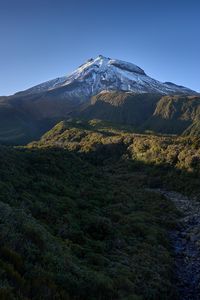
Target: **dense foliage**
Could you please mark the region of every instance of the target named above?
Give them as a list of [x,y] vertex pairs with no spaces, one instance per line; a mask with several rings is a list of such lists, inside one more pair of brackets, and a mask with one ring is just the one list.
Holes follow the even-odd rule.
[[163,197],[149,190],[149,188],[168,186],[177,189],[183,189],[183,178],[187,184],[185,191],[198,190],[199,162],[199,140],[195,139],[138,135],[132,133],[130,128],[117,128],[108,124],[93,120],[89,122],[76,121],[72,122],[61,122],[43,137],[40,142],[35,142],[23,148],[0,147],[0,184],[1,188],[0,199],[0,299],[106,299],[176,299],[173,276],[173,261],[168,235],[168,231],[176,226],[177,213],[173,205]]
[[180,134],[194,136],[199,136],[199,130],[197,126],[194,125],[200,121],[200,96],[183,96],[185,95],[180,96],[176,95],[177,96],[164,96],[157,102],[155,110],[153,114],[142,126],[143,129],[151,130],[155,132],[173,134]]
[[146,131],[151,131],[155,133],[170,134],[175,134],[194,135],[199,136],[199,131],[198,126],[196,126],[200,119],[200,99],[199,95],[194,96],[180,95],[169,95],[165,96],[157,94],[139,94],[119,92],[113,92],[107,92],[101,93],[93,97],[91,101],[91,104],[79,111],[79,117],[89,120],[92,119],[98,119],[113,122],[120,124],[130,124],[136,128],[138,132],[144,133]]
[[73,118],[77,117],[85,120],[96,119],[112,122],[119,124],[124,124],[133,126],[137,132],[144,133],[148,131],[165,134],[181,134],[193,136],[199,136],[200,108],[200,96],[174,95],[164,96],[158,93],[154,94],[148,93],[137,94],[129,92],[117,91],[112,91],[102,92],[85,101],[81,101],[73,97],[60,97],[63,91],[62,88],[49,91],[48,94],[43,93],[29,94],[18,93],[9,97],[0,97],[0,143],[5,144],[20,145],[25,144],[35,139],[39,139],[43,134],[58,122],[66,118]]
[[[90,160],[94,164],[98,164],[102,162],[107,164],[119,158],[123,158],[122,166],[142,163],[144,167],[142,168],[141,172],[147,175],[149,181],[159,182],[159,185],[166,185],[166,187],[191,193],[195,189],[195,193],[200,191],[199,183],[200,161],[200,138],[196,137],[188,137],[162,136],[134,134],[131,127],[115,125],[97,120],[92,120],[88,122],[84,121],[62,122],[58,123],[54,128],[45,134],[39,142],[34,142],[29,145],[30,148],[47,148],[51,147],[64,148],[76,152]],[[185,183],[187,180],[187,186]]]

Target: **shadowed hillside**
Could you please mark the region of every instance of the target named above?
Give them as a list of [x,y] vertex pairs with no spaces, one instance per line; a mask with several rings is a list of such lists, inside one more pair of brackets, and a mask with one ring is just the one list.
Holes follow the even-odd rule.
[[178,214],[173,204],[162,196],[151,192],[149,188],[166,188],[188,193],[199,193],[199,163],[200,143],[198,138],[186,138],[164,137],[133,134],[130,128],[117,126],[95,120],[89,122],[75,121],[69,122],[60,122],[39,141],[22,148],[0,147],[0,174],[1,196],[0,202],[1,210],[0,216],[1,226],[0,230],[1,240],[0,251],[1,255],[0,294],[1,299],[111,299],[167,299],[178,299],[174,269],[174,262],[168,232],[175,228]]
[[198,127],[192,124],[198,124],[200,117],[200,96],[166,96],[161,98],[159,102],[157,103],[156,108],[153,114],[149,119],[142,127],[144,129],[149,129],[156,132],[172,134],[182,134],[182,133],[190,135],[198,135],[198,130],[190,130],[190,127]]
[[130,125],[134,127],[135,132],[140,132],[142,133],[151,131],[155,133],[170,134],[199,135],[200,105],[200,100],[199,96],[165,96],[163,97],[159,94],[136,94],[128,92],[117,91],[103,92],[82,103],[80,99],[70,97],[66,98],[60,98],[59,93],[61,88],[45,93],[39,93],[36,95],[25,95],[17,94],[11,97],[4,97],[0,99],[0,142],[4,144],[24,144],[33,140],[38,139],[48,130],[58,122],[64,119],[78,118],[87,120],[98,119],[119,124]]
[[1,210],[0,216],[1,226],[0,230],[1,240],[0,250],[1,256],[0,262],[1,268],[0,279],[1,283],[0,294],[1,299],[131,299],[168,299],[169,295],[175,297],[175,290],[173,286],[173,260],[171,256],[169,241],[167,235],[167,230],[175,225],[176,211],[172,204],[166,202],[164,198],[144,191],[137,182],[137,168],[129,173],[134,184],[106,171],[87,162],[88,158],[80,157],[63,149],[37,149],[33,150],[0,148],[1,169],[0,174],[1,196],[0,202]]
[[81,118],[90,119],[99,119],[111,122],[122,124],[130,124],[137,128],[152,116],[155,110],[157,102],[160,100],[161,95],[151,94],[138,94],[119,92],[104,92],[94,96],[91,100],[91,105],[89,105],[84,109],[81,110],[80,115]]
[[[98,120],[83,121],[77,120],[71,121],[63,121],[59,123],[42,137],[40,141],[30,143],[28,147],[44,148],[53,147],[64,148],[85,155],[96,156],[101,162],[101,154],[103,158],[105,153],[108,151],[107,157],[112,160],[113,155],[123,156],[129,159],[135,159],[147,163],[152,163],[158,165],[166,165],[191,172],[198,172],[200,165],[200,139],[197,137],[158,136],[153,135],[135,134],[130,126],[121,126],[117,124],[115,125],[111,123]],[[116,147],[117,151],[113,151]]]

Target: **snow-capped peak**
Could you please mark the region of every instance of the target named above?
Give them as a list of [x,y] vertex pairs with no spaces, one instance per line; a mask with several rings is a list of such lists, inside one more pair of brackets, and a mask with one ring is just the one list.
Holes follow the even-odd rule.
[[124,61],[115,59],[108,58],[103,56],[104,55],[100,55],[94,59],[92,58],[82,65],[74,72],[71,74],[79,73],[79,74],[84,71],[88,71],[86,70],[93,67],[100,68],[102,72],[103,71],[107,69],[108,72],[110,66],[114,66],[117,68],[130,72],[137,73],[143,75],[145,75],[144,70],[143,70],[137,66],[131,63],[128,63]]
[[[194,94],[195,92],[187,88],[173,84],[168,82],[162,83],[146,75],[143,69],[134,64],[117,59],[113,59],[99,55],[94,59],[92,58],[88,60],[69,75],[52,80],[36,86],[21,93],[32,94],[55,90],[59,93],[60,97],[65,98],[77,98],[83,101],[94,95],[104,91],[114,90],[117,91],[127,91],[137,93],[157,93],[166,95],[169,94]],[[62,87],[62,91],[58,89]]]

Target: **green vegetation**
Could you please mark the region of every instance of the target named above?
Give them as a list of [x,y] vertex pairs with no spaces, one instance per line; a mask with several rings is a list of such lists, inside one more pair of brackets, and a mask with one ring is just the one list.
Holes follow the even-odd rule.
[[194,136],[195,135],[199,135],[199,130],[190,130],[190,127],[199,122],[200,118],[200,96],[187,96],[181,95],[183,96],[164,96],[157,102],[155,110],[153,115],[146,121],[144,125],[142,125],[141,129],[150,129],[155,132],[173,134],[181,134]]
[[133,134],[130,127],[120,127],[96,120],[87,121],[60,122],[38,142],[34,142],[25,147],[0,147],[0,191],[0,299],[32,299],[109,300],[113,299],[130,300],[177,299],[176,290],[174,286],[174,263],[168,236],[168,231],[176,227],[177,212],[173,205],[163,197],[150,191],[149,188],[167,187],[188,192],[199,192],[200,150],[200,139],[182,138]]
[[0,97],[0,143],[5,144],[20,145],[25,144],[35,139],[39,139],[43,134],[58,122],[67,118],[77,118],[85,120],[98,119],[103,121],[126,125],[131,126],[134,132],[141,133],[151,132],[155,134],[180,134],[194,136],[199,136],[200,106],[200,96],[186,96],[182,95],[170,96],[163,96],[159,94],[152,94],[148,93],[142,94],[136,94],[128,92],[111,91],[107,92],[103,92],[83,102],[77,99],[67,98],[59,98],[62,90],[56,89],[48,92],[48,96],[44,94],[26,95],[19,93],[13,96],[7,97]]
[[138,94],[119,92],[104,92],[93,97],[90,105],[80,111],[79,117],[89,120],[94,118],[121,124],[128,124],[135,127],[135,132],[143,133],[146,131],[150,131],[155,133],[168,134],[176,134],[199,135],[199,127],[195,125],[195,129],[190,130],[190,126],[197,124],[200,119],[200,97],[198,96],[173,95],[164,96],[157,94]]
[[[196,193],[200,191],[198,175],[200,171],[200,138],[194,137],[159,136],[135,134],[131,132],[130,127],[123,126],[120,131],[120,125],[115,126],[107,122],[103,122],[98,120],[83,121],[77,120],[78,121],[66,122],[62,121],[56,125],[53,129],[46,133],[39,142],[33,142],[27,147],[34,148],[50,148],[54,147],[59,148],[63,148],[77,153],[91,162],[96,165],[103,163],[106,164],[112,164],[113,159],[118,164],[124,165],[122,167],[143,164],[142,173],[147,175],[149,181],[158,181],[162,185],[172,189],[184,191],[189,193],[194,192]],[[118,160],[123,157],[122,161]]]
[[23,145],[35,139],[39,138],[48,130],[58,122],[68,115],[69,111],[73,110],[73,101],[62,100],[58,100],[50,101],[50,98],[46,99],[45,97],[40,95],[32,96],[31,95],[23,97],[19,93],[9,97],[0,97],[0,143],[6,145]]
[[139,94],[111,91],[109,92],[104,92],[92,97],[91,101],[91,105],[89,105],[85,108],[80,111],[79,117],[86,119],[99,119],[116,123],[121,124],[128,124],[134,126],[138,131],[141,125],[152,116],[155,110],[157,104],[161,97],[161,95],[157,94]]
[[183,135],[188,136],[194,136],[199,137],[200,135],[200,121],[198,120],[194,122],[193,122],[191,126],[190,126],[184,131]]

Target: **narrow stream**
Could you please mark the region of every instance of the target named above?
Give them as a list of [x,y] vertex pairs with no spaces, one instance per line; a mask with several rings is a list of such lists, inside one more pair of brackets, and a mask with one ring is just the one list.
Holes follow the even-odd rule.
[[174,250],[176,268],[177,284],[177,288],[180,295],[180,300],[200,300],[200,202],[196,199],[189,198],[178,193],[160,190],[155,190],[153,191],[158,192],[163,195],[167,198],[174,202],[176,208],[180,211],[182,216],[179,221],[179,225],[177,230],[170,233],[170,235]]

